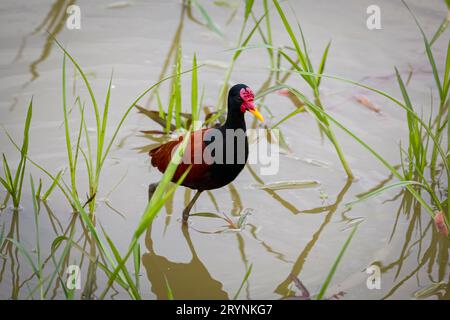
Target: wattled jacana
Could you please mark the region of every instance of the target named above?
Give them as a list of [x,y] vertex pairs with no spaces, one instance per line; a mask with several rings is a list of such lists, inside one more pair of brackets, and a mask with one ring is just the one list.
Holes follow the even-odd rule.
[[[187,222],[191,208],[203,191],[220,188],[232,182],[244,168],[248,158],[248,145],[244,115],[247,110],[261,121],[265,121],[254,105],[254,95],[251,89],[243,84],[237,84],[230,89],[228,96],[228,103],[227,118],[224,124],[218,128],[206,128],[191,133],[182,161],[178,166],[172,180],[176,183],[186,170],[190,170],[181,184],[197,191],[188,205],[183,211],[183,223]],[[150,151],[151,164],[162,172],[165,171],[177,146],[183,141],[182,137],[168,142]]]

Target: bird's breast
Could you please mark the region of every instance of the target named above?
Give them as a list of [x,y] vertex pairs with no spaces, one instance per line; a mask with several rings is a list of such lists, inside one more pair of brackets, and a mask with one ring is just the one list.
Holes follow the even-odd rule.
[[211,180],[217,183],[214,187],[219,188],[232,182],[239,174],[245,166],[248,159],[248,141],[245,130],[241,128],[236,129],[222,128],[216,130],[216,136],[210,140],[208,134],[205,135],[205,146],[211,154],[213,161],[210,168],[211,174]]

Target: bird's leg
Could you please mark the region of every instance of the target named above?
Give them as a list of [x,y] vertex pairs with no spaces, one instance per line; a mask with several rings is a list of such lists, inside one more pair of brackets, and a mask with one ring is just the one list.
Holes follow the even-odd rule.
[[200,195],[202,191],[200,190],[198,190],[195,194],[194,196],[187,206],[183,211],[183,223],[187,223],[189,217],[189,213],[193,206],[196,201]]
[[158,185],[158,183],[151,183],[150,185],[149,183],[148,192],[148,200],[149,202]]

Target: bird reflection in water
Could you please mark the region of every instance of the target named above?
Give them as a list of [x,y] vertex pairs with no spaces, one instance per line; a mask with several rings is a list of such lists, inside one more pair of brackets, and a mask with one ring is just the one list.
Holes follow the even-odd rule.
[[157,299],[168,299],[168,285],[172,291],[174,299],[229,299],[227,292],[224,291],[222,283],[212,277],[207,268],[199,258],[196,252],[190,236],[188,226],[184,224],[181,229],[192,256],[191,261],[184,263],[171,261],[164,256],[157,254],[154,249],[154,245],[151,234],[153,226],[150,226],[146,234],[145,242],[148,252],[142,256],[142,262],[146,270],[147,276],[151,284],[151,291],[155,294]]

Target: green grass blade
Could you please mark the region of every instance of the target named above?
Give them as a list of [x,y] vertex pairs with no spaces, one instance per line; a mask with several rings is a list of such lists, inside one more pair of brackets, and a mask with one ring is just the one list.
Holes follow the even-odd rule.
[[[255,32],[258,28],[263,19],[266,17],[266,13],[265,12],[255,24],[247,36],[242,42],[243,43],[239,43],[238,47],[245,48]],[[232,61],[236,61],[244,49],[239,49],[241,50],[236,50],[232,58]]]
[[445,31],[447,28],[449,24],[449,19],[446,17],[445,17],[439,26],[432,38],[430,42],[430,47],[434,46],[433,45],[437,40]]
[[3,152],[2,156],[3,160],[3,167],[6,181],[12,189],[13,190],[14,183],[13,182],[11,171],[7,160],[5,155]]
[[308,70],[308,66],[306,60],[305,55],[302,50],[292,29],[280,5],[278,1],[277,0],[273,0],[273,2],[281,18],[285,28],[293,43],[302,66],[303,70]]
[[77,62],[60,43],[54,36],[55,35],[50,34],[50,35],[58,46],[71,61],[74,66],[81,76],[85,84],[90,96],[93,106],[95,114],[96,124],[97,128],[97,132],[99,135],[101,126],[100,123],[100,116],[96,99],[94,93],[85,73]]
[[[270,19],[270,15],[268,5],[268,0],[263,0],[263,5],[266,16],[266,30],[267,40],[267,44],[272,47],[273,45],[272,35],[272,31]],[[272,48],[268,48],[269,56],[270,56],[271,66],[272,70],[275,66],[273,49]]]
[[60,170],[57,174],[55,178],[52,182],[52,183],[48,189],[44,194],[42,198],[42,201],[46,201],[51,194],[58,183],[60,178],[61,178],[63,171],[64,170]]
[[182,100],[181,78],[182,61],[181,60],[182,55],[181,48],[182,47],[179,47],[177,56],[176,65],[176,74],[174,82],[175,106],[175,124],[177,129],[181,129],[181,122]]
[[[83,149],[80,148],[80,152],[81,152],[85,161],[85,165],[88,173],[89,185],[94,185],[94,170],[92,151],[90,135],[87,126],[84,116],[83,119],[83,129],[86,141],[87,153],[88,154],[85,153]],[[80,114],[84,115],[85,105],[86,104],[81,105],[81,102],[79,102],[79,110]]]
[[25,124],[23,136],[23,142],[21,150],[21,157],[20,162],[17,169],[14,181],[14,190],[16,193],[15,198],[15,206],[18,207],[20,202],[24,177],[27,158],[29,142],[29,132],[32,116],[33,100],[31,99],[28,109]]
[[252,271],[253,264],[252,263],[246,272],[246,273],[243,279],[239,288],[233,298],[233,300],[236,300],[239,296],[240,293],[243,287],[248,280],[249,277]]
[[65,136],[67,156],[68,156],[70,176],[73,192],[77,194],[75,179],[75,167],[73,159],[72,146],[70,135],[70,132],[68,116],[67,102],[66,85],[66,55],[65,52],[63,57],[62,72],[62,101],[64,121]]
[[14,191],[8,183],[8,182],[4,180],[4,179],[0,177],[0,181],[9,194],[12,196],[14,195]]
[[248,18],[251,12],[254,2],[254,0],[245,0],[245,14],[244,16],[245,20],[248,20]]
[[165,119],[166,116],[164,110],[163,106],[159,93],[159,91],[156,91],[156,95],[158,108],[158,114],[161,119]]
[[174,300],[174,296],[168,280],[166,276],[164,275],[165,282],[166,286],[167,298],[169,300]]
[[354,227],[340,251],[331,268],[322,286],[316,299],[319,300],[323,299],[323,298],[330,283],[344,254],[354,235],[357,229],[358,225],[358,224],[354,226]]
[[84,111],[84,106],[83,106],[80,111],[81,118],[80,121],[75,148],[75,154],[73,159],[74,171],[76,174],[76,171],[78,163],[79,153],[81,149],[80,144],[83,131],[83,127],[85,122]]
[[412,111],[414,111],[414,109],[408,94],[406,88],[406,87],[403,82],[399,72],[397,68],[395,68],[395,71],[396,75],[401,91],[403,97],[405,102],[405,105]]
[[296,109],[281,119],[275,124],[271,127],[271,129],[275,129],[276,128],[281,124],[297,114],[302,112],[302,110],[298,108],[296,108]]
[[408,185],[415,185],[424,186],[423,184],[416,181],[402,181],[400,182],[399,182],[381,187],[373,191],[368,193],[361,197],[353,201],[349,202],[344,205],[347,207],[351,207],[355,204],[362,202],[368,199],[376,196],[387,191],[395,188],[404,187]]
[[[291,65],[294,69],[298,71],[302,78],[312,87],[314,87],[314,85],[312,81],[311,82],[311,77],[306,73],[304,74],[299,72],[303,72],[303,71],[300,67],[296,61],[295,61],[284,52],[285,51],[279,50],[280,56],[284,57]],[[319,78],[321,78],[320,76]]]
[[307,69],[305,70],[312,71],[310,72],[314,71],[312,65],[309,55],[309,51],[307,46],[305,37],[302,29],[294,10],[291,5],[292,4],[288,3],[291,10],[296,20],[296,23],[299,30],[301,39],[303,46],[303,51],[305,59],[307,64]]
[[[197,65],[197,61],[196,54],[194,54],[192,65],[192,69],[191,88],[191,98],[192,118],[192,122],[194,123],[197,121],[198,117],[198,84]],[[194,130],[196,129],[195,127]]]
[[443,85],[444,97],[447,98],[449,92],[450,78],[450,39],[448,42],[446,58]]
[[42,180],[40,177],[38,187],[36,191],[36,199],[39,200],[41,199],[42,182]]
[[141,297],[128,271],[123,262],[123,260],[117,248],[114,244],[113,242],[102,227],[103,233],[107,241],[116,260],[119,266],[120,265],[124,265],[121,269],[124,276],[130,288],[133,298],[141,300]]
[[220,28],[213,20],[209,15],[205,8],[196,0],[191,0],[194,4],[201,14],[206,23],[207,27],[212,31],[219,35],[220,37],[224,37],[224,35],[221,29]]
[[38,201],[36,195],[34,182],[32,177],[30,174],[30,183],[31,187],[32,201],[34,212],[35,235],[35,247],[37,259],[37,264],[38,272],[37,274],[39,282],[38,286],[40,291],[40,298],[44,300],[44,292],[43,283],[42,276],[43,278],[42,267],[41,257],[40,238],[39,215],[39,210]]
[[412,16],[414,20],[422,35],[426,51],[427,56],[431,65],[436,84],[438,89],[441,100],[443,100],[443,91],[441,82],[439,78],[439,74],[437,68],[431,48],[430,44],[423,29],[422,28],[417,18],[413,12],[409,7],[404,0],[402,0],[403,3],[408,10]]
[[139,243],[136,243],[133,250],[134,271],[135,277],[136,288],[139,292],[140,284],[140,276],[141,258],[141,254],[140,247]]
[[[329,50],[331,43],[331,41],[329,41],[326,47],[322,56],[321,62],[320,62],[317,74],[321,75],[323,74],[326,62],[328,55]],[[317,87],[319,87],[321,82],[322,77],[319,76],[317,79]]]
[[[412,112],[407,112],[407,119],[409,130],[409,136],[411,147],[410,151],[414,154],[417,161],[419,161],[423,149],[422,142],[422,136],[420,131],[416,119],[411,115],[414,113],[414,109],[409,97],[406,87],[396,67],[395,69],[396,75],[406,107]],[[410,161],[411,165],[414,162]]]
[[171,131],[173,114],[173,110],[175,103],[175,90],[174,83],[173,87],[172,92],[170,96],[169,104],[167,114],[166,121],[166,125],[165,129],[166,133],[169,133]]
[[106,97],[104,107],[102,119],[101,131],[99,137],[98,147],[97,154],[96,166],[97,170],[96,175],[96,179],[98,179],[100,174],[101,166],[102,168],[101,163],[103,156],[103,148],[105,139],[106,131],[108,116],[110,101],[111,90],[112,84],[113,75],[113,71],[112,70],[111,74]]

